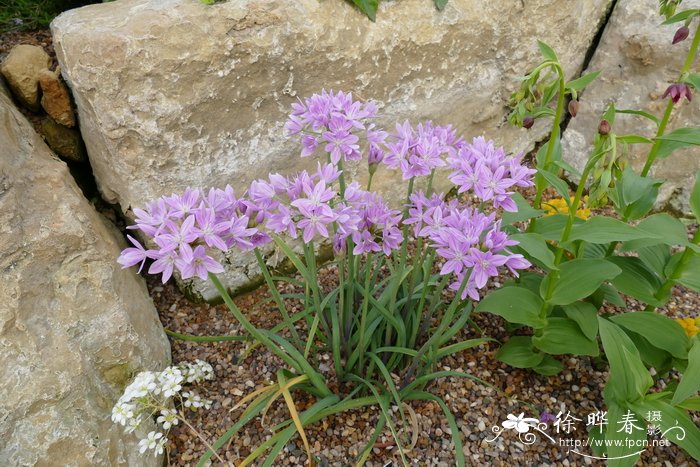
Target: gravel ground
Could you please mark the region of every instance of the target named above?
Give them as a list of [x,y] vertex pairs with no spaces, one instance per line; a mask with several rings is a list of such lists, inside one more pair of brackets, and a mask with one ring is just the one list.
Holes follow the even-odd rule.
[[[527,447],[511,432],[506,432],[494,443],[485,442],[493,437],[492,426],[499,425],[510,414],[537,417],[542,410],[557,415],[560,410],[582,419],[575,433],[560,436],[585,440],[585,416],[603,407],[602,392],[606,376],[605,365],[587,357],[560,358],[566,369],[555,377],[546,377],[523,370],[511,368],[494,359],[499,345],[494,343],[467,350],[443,360],[442,369],[462,370],[485,381],[493,387],[462,378],[443,378],[429,389],[445,399],[456,418],[461,431],[465,454],[471,465],[605,465],[600,461],[593,461],[568,452],[566,447],[552,444],[541,438]],[[214,401],[212,410],[192,414],[190,422],[212,441],[234,423],[241,411],[231,409],[243,396],[272,382],[281,362],[260,346],[245,356],[246,342],[197,343],[172,340],[174,362],[202,359],[214,364],[217,378],[199,389],[201,394]],[[352,465],[352,461],[362,450],[374,429],[378,415],[377,408],[356,410],[328,418],[306,430],[314,455],[321,459],[321,465],[343,466]],[[171,284],[162,285],[154,278],[149,278],[149,287],[165,327],[176,332],[198,335],[242,334],[241,328],[225,307],[191,303]],[[411,405],[416,413],[419,430],[416,444],[406,455],[414,465],[454,466],[453,449],[449,428],[440,408],[434,403],[416,402]],[[240,432],[222,455],[228,461],[238,463],[271,434],[268,428],[284,420],[287,414],[284,404],[279,402],[269,413],[264,425],[257,419]],[[194,465],[205,449],[201,442],[184,428],[176,427],[170,435],[170,464],[179,466]],[[268,294],[263,288],[235,299],[237,304],[256,326],[270,328],[279,321],[274,306],[260,305]],[[678,447],[648,447],[642,456],[641,465],[696,465]],[[683,288],[675,288],[673,297],[662,312],[674,317],[694,315],[700,303],[700,295]],[[390,433],[386,428],[367,466],[402,465]],[[487,335],[504,342],[508,335],[500,318],[489,314],[476,314],[473,320]],[[274,465],[303,465],[307,458],[300,439],[295,436]],[[321,284],[331,284],[334,271],[326,271],[321,277]],[[466,329],[459,338],[464,339],[478,336],[472,329]],[[308,400],[295,393],[299,409],[309,404]],[[629,307],[640,310],[640,305],[630,301]],[[553,426],[546,432],[556,439]],[[320,369],[331,367],[321,359]]]

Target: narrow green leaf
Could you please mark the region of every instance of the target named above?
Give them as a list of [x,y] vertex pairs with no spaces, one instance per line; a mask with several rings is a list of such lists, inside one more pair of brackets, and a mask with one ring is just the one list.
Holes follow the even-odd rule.
[[533,348],[532,339],[530,336],[513,336],[500,348],[496,354],[497,359],[515,368],[531,368],[536,366],[542,362],[544,355]]
[[543,304],[542,300],[537,295],[526,289],[521,287],[504,287],[494,291],[485,297],[479,304],[476,309],[477,312],[489,312],[500,316],[512,323],[518,323],[537,328],[544,326],[545,322],[539,314]]
[[657,154],[657,158],[662,159],[666,157],[677,149],[694,145],[700,145],[700,128],[680,128],[657,138],[661,142],[658,147]]
[[690,196],[690,203],[691,209],[696,219],[700,221],[700,169],[696,174],[694,187]]
[[695,90],[696,90],[700,91],[700,74],[694,73],[690,73],[685,77],[685,82],[693,86]]
[[[623,402],[621,406],[616,403],[608,404],[608,424],[605,431],[605,438],[607,446],[607,467],[631,467],[635,465],[641,453],[646,448],[633,445],[629,448],[626,444],[628,439],[632,443],[641,442],[646,438],[646,428],[640,418],[634,413],[630,414],[627,407]],[[626,415],[632,415],[636,421],[633,426],[640,428],[632,428],[631,433],[627,433],[620,424]]]
[[694,339],[693,344],[688,354],[688,364],[686,369],[683,373],[681,380],[673,396],[671,403],[673,405],[679,404],[700,391],[700,339]]
[[551,61],[558,62],[558,59],[556,54],[552,48],[547,44],[545,42],[541,41],[538,40],[538,46],[540,50],[540,51],[544,58]]
[[352,0],[353,3],[374,22],[376,19],[376,13],[378,6],[379,0]]
[[435,5],[438,10],[443,10],[446,5],[448,1],[449,0],[434,0]]
[[542,330],[542,335],[533,337],[532,342],[536,348],[548,354],[557,355],[562,355],[566,354],[596,356],[599,354],[598,341],[589,339],[584,335],[576,322],[567,318],[555,318],[553,317],[548,319],[547,325]]
[[624,109],[622,110],[617,108],[616,113],[627,114],[636,115],[650,120],[658,126],[660,122],[658,118],[652,114],[644,111],[636,110]]
[[628,144],[653,144],[653,141],[651,139],[637,135],[631,134],[629,135],[622,135],[616,137],[618,142]]
[[581,178],[582,174],[574,167],[570,164],[564,160],[556,160],[558,161],[553,161],[554,164],[560,168],[573,175],[578,178]]
[[688,20],[697,15],[700,14],[700,10],[696,9],[689,9],[674,15],[663,22],[662,25],[667,25],[679,22]]
[[618,275],[621,271],[619,267],[603,259],[576,259],[560,265],[559,277],[555,284],[552,296],[548,299],[549,303],[556,305],[565,305],[573,303],[594,293],[603,282],[612,279]]
[[579,301],[568,305],[562,306],[562,308],[567,317],[577,323],[582,333],[590,340],[595,340],[598,333],[598,322],[597,320],[598,310],[593,304],[588,302]]
[[566,84],[566,88],[571,89],[575,91],[581,91],[590,84],[593,80],[597,78],[601,72],[599,70],[594,72],[588,73],[578,78],[571,81]]
[[675,405],[678,407],[683,408],[687,410],[694,411],[700,411],[700,397],[691,397]]

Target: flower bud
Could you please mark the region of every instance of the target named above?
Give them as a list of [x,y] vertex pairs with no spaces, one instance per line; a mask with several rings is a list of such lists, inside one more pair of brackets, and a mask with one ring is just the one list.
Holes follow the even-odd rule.
[[370,174],[373,175],[376,171],[379,164],[383,161],[384,157],[384,151],[377,146],[373,144],[370,147],[368,155],[368,169]]
[[603,136],[610,134],[611,128],[610,124],[607,120],[603,119],[600,123],[598,129],[598,133]]
[[570,100],[568,106],[568,111],[571,116],[571,117],[576,118],[579,107],[579,104],[577,100]]
[[672,43],[672,44],[676,44],[685,40],[689,35],[689,29],[687,26],[683,26],[677,30],[673,38]]
[[530,129],[534,124],[535,120],[533,117],[529,116],[523,118],[522,126],[526,129]]

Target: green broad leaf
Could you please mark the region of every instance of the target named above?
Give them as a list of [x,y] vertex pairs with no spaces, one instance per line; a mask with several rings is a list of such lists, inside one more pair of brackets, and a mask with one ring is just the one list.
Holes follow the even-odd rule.
[[683,269],[679,278],[675,279],[676,282],[697,292],[700,292],[700,256],[693,254],[688,261]]
[[532,369],[539,374],[546,376],[553,376],[559,374],[564,368],[563,364],[558,360],[549,355],[544,355],[544,357],[540,363]]
[[643,336],[626,328],[625,327],[625,332],[631,339],[638,351],[642,360],[647,367],[652,367],[656,370],[657,374],[662,374],[671,369],[673,358],[668,352],[653,345]]
[[606,401],[623,402],[641,400],[653,384],[653,380],[643,363],[637,349],[632,341],[619,326],[605,318],[598,316],[599,330],[604,351],[609,363],[609,375],[607,384],[604,391]]
[[662,25],[667,25],[687,20],[691,18],[700,14],[700,10],[696,9],[689,9],[674,15],[663,22]]
[[688,355],[689,340],[682,327],[672,319],[655,312],[630,312],[612,316],[608,318],[616,324],[639,334],[648,340],[652,345],[668,352],[675,357],[681,359],[686,359]]
[[611,103],[606,110],[603,115],[602,119],[607,120],[611,126],[612,127],[615,121],[616,114],[617,110],[614,105],[615,104]]
[[573,80],[566,83],[566,88],[569,89],[580,92],[581,91],[590,84],[593,80],[597,78],[601,72],[599,70],[594,72],[588,73],[578,78]]
[[615,188],[610,193],[616,209],[619,214],[626,215],[628,219],[635,220],[644,216],[653,206],[656,200],[658,193],[658,189],[664,181],[646,177],[642,177],[627,167],[617,182]]
[[689,146],[700,145],[700,128],[680,128],[657,138],[661,142],[658,147],[657,154],[657,159],[663,159],[677,149]]
[[567,305],[561,307],[568,318],[576,323],[586,338],[592,341],[595,340],[598,333],[598,322],[597,320],[598,310],[592,303],[580,301]]
[[[537,167],[544,167],[544,164],[549,144],[549,140],[543,144],[538,150],[536,154]],[[562,160],[562,154],[561,139],[557,138],[553,149],[551,158],[551,162],[559,161]]]
[[445,7],[448,1],[449,0],[434,0],[435,5],[438,10],[442,11]]
[[608,243],[603,243],[599,244],[595,243],[584,243],[583,254],[579,257],[586,258],[605,258],[607,254],[607,250],[609,245]]
[[[636,248],[638,256],[647,267],[654,272],[657,276],[664,281],[666,277],[664,273],[665,267],[671,257],[671,249],[669,245],[663,244]],[[627,246],[623,244],[623,248],[627,249]],[[625,250],[628,251],[635,251],[633,250]]]
[[598,308],[602,307],[605,301],[617,307],[626,307],[626,304],[623,298],[621,297],[616,288],[609,284],[603,283],[590,297],[593,304]]
[[700,90],[700,74],[694,73],[690,73],[685,77],[685,82],[693,86],[695,90]]
[[538,46],[541,53],[545,59],[551,61],[558,62],[557,56],[553,49],[546,43],[538,40]]
[[512,196],[512,198],[516,204],[518,211],[516,212],[503,212],[502,218],[504,225],[509,225],[518,222],[524,221],[541,216],[544,212],[542,210],[534,209],[530,204],[521,194],[516,192]]
[[516,247],[527,253],[528,256],[536,261],[549,270],[558,269],[555,263],[555,256],[548,246],[544,237],[536,233],[523,233],[519,234],[514,234],[510,236],[510,239],[520,243]]
[[661,280],[652,270],[648,269],[642,260],[636,257],[612,257],[607,259],[621,268],[622,272],[611,281],[613,286],[623,293],[653,306],[660,306],[663,304],[653,296],[662,284]]
[[617,113],[626,114],[636,115],[650,120],[658,126],[660,122],[658,118],[652,114],[644,111],[627,109],[616,109]]
[[[547,117],[553,117],[555,114],[554,110],[548,107],[539,106],[532,109],[528,114],[530,116],[534,118]],[[552,97],[546,95],[542,97],[544,102],[548,102],[547,99]],[[552,88],[550,87],[548,90]]]
[[686,228],[681,221],[665,213],[660,213],[648,217],[643,220],[637,225],[637,229],[648,232],[654,235],[649,237],[649,241],[636,243],[635,247],[653,245],[660,243],[668,245],[683,245],[688,243]]
[[[541,235],[546,240],[558,240],[561,238],[562,232],[567,222],[568,216],[561,214],[555,214],[547,216],[538,219],[533,231]],[[576,225],[576,220],[580,221],[579,223],[584,222],[580,219],[576,218],[574,222]]]
[[700,169],[696,174],[694,187],[690,196],[690,204],[692,212],[696,219],[700,221]]
[[696,394],[700,391],[700,339],[694,339],[693,344],[687,356],[688,364],[684,372],[680,382],[673,396],[671,403],[672,405],[676,405],[684,401],[690,397]]
[[[620,404],[616,403],[608,404],[608,415],[607,413],[608,424],[605,431],[605,438],[607,446],[607,458],[606,465],[609,467],[631,467],[635,465],[641,454],[647,449],[641,445],[647,436],[646,425],[641,417],[635,414],[630,412],[626,404],[622,401]],[[631,427],[631,433],[627,433],[622,424],[623,418],[630,415],[635,419],[634,427]],[[635,446],[638,441],[641,446]],[[632,447],[627,446],[628,441]]]
[[630,404],[630,407],[636,412],[645,417],[652,415],[656,412],[660,413],[660,420],[652,420],[652,416],[646,421],[660,427],[662,433],[662,437],[679,446],[697,461],[700,461],[700,430],[698,427],[684,410],[675,407],[661,400],[652,400],[644,399]]
[[653,144],[653,141],[651,139],[637,135],[632,134],[630,135],[625,135],[617,136],[616,138],[618,142],[626,144]]
[[555,174],[543,169],[538,169],[538,173],[553,187],[564,200],[568,206],[572,205],[571,204],[569,190],[568,185],[561,179]]
[[515,368],[531,368],[536,366],[542,362],[544,355],[533,348],[530,336],[513,336],[500,348],[496,354],[497,359]]
[[576,240],[583,240],[590,243],[595,243],[599,244],[617,241],[624,241],[648,238],[658,238],[657,234],[642,230],[616,219],[610,217],[600,216],[593,216],[583,223],[573,227],[569,238],[571,241]]
[[352,0],[353,3],[364,13],[368,16],[370,20],[375,21],[376,19],[376,14],[378,6],[379,0]]
[[[603,259],[584,259],[586,258],[569,261],[560,265],[559,277],[555,284],[550,298],[549,296],[548,302],[555,305],[567,305],[587,297],[595,292],[604,281],[612,279],[622,272],[619,267]],[[543,280],[543,285],[546,285],[547,280]],[[540,292],[542,296],[542,286]]]
[[483,299],[476,308],[476,312],[489,312],[500,316],[509,322],[523,324],[538,329],[545,325],[546,321],[539,315],[543,305],[541,298],[526,288],[520,287],[503,287],[492,292]]
[[596,356],[599,355],[598,341],[589,339],[584,335],[576,322],[567,318],[549,318],[547,324],[542,330],[542,335],[533,337],[532,342],[536,348],[548,354],[557,355],[562,355],[566,354]]
[[542,282],[543,276],[539,274],[532,272],[525,272],[520,274],[520,276],[517,280],[514,278],[508,280],[504,285],[509,286],[523,287],[538,295],[541,282]]
[[592,426],[588,427],[588,434],[589,446],[594,456],[603,457],[606,453],[605,443],[605,439],[606,429],[607,425],[601,425],[599,426]]

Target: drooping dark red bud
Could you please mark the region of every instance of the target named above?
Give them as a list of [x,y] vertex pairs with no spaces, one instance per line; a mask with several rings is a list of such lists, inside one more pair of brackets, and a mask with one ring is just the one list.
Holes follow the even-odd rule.
[[689,35],[689,29],[687,26],[683,26],[677,30],[673,38],[672,43],[672,44],[676,44],[685,40]]
[[603,119],[600,123],[598,128],[598,132],[599,134],[604,136],[609,134],[611,130],[611,128],[610,124],[607,120]]
[[570,115],[575,118],[577,115],[579,107],[579,102],[576,100],[571,99],[573,100],[570,100],[568,106],[568,110]]
[[534,124],[535,120],[534,118],[530,116],[527,116],[523,118],[522,126],[526,129],[530,129]]

